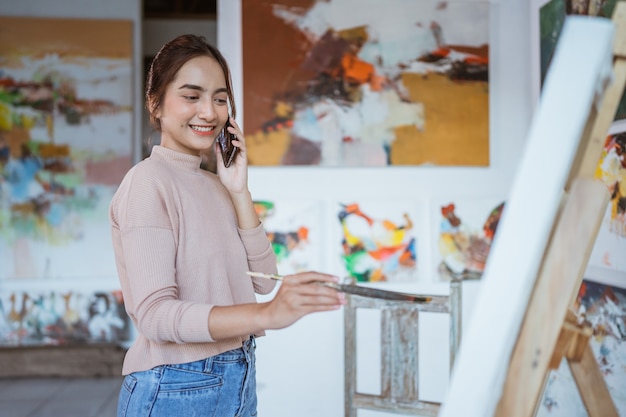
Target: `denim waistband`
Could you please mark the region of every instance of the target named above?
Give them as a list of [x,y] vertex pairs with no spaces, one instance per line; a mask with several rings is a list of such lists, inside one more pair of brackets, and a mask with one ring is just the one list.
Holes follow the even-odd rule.
[[[252,335],[242,343],[242,347],[230,350],[205,359],[187,363],[166,365],[169,367],[189,370],[194,371],[203,372],[210,368],[210,363],[217,361],[229,362],[243,359],[249,361],[250,355],[254,353],[256,347],[255,336]],[[154,368],[156,369],[163,368],[163,366]]]

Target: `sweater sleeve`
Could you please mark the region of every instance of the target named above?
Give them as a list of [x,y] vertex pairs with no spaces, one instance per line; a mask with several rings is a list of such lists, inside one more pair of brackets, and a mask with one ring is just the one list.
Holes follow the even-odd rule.
[[148,338],[157,342],[174,342],[179,343],[210,342],[214,341],[209,332],[208,319],[212,305],[179,300],[178,289],[175,278],[175,256],[176,250],[171,230],[148,227],[135,227],[121,232],[121,238],[126,264],[129,286],[134,308],[134,313],[139,331]]
[[[261,272],[272,274],[277,274],[277,261],[271,244],[262,224],[252,229],[239,229],[239,233],[245,248],[247,254],[249,267],[250,271]],[[252,280],[255,292],[259,294],[269,294],[274,288],[277,281],[260,278],[252,278]]]
[[129,313],[134,319],[139,331],[149,339],[159,343],[172,342],[179,343],[210,342],[214,341],[209,333],[208,318],[213,305],[179,300],[176,278],[176,255],[177,243],[174,235],[170,217],[173,207],[168,207],[169,202],[165,194],[154,181],[138,174],[139,178],[131,179],[132,185],[122,190],[120,198],[115,200],[112,212],[115,256],[118,268],[122,273],[121,279],[125,298],[130,298],[127,307]]

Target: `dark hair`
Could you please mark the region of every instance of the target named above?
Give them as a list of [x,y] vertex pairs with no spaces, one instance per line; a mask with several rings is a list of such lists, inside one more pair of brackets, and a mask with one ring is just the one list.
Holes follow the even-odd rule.
[[180,68],[190,59],[201,56],[208,56],[215,59],[223,70],[232,117],[236,117],[236,111],[232,89],[232,84],[230,72],[227,62],[219,50],[208,43],[204,37],[191,34],[185,34],[177,37],[163,45],[152,61],[147,75],[145,96],[147,109],[149,114],[151,123],[157,131],[161,131],[160,120],[154,115],[162,104],[167,86],[173,81]]

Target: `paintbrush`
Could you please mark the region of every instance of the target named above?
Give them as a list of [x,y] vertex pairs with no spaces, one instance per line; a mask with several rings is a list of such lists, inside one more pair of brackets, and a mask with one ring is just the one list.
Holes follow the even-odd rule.
[[[388,300],[417,302],[426,303],[430,302],[432,298],[428,296],[417,295],[399,292],[378,289],[376,288],[366,287],[350,284],[342,284],[336,283],[320,282],[320,284],[342,292],[366,297],[383,299]],[[283,276],[274,274],[268,274],[260,272],[256,272],[248,271],[247,274],[252,277],[258,277],[282,281]]]

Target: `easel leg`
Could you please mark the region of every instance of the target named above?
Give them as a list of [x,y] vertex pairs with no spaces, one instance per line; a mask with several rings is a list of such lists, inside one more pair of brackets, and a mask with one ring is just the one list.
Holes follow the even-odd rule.
[[594,356],[591,346],[587,343],[580,360],[576,361],[568,358],[568,363],[584,404],[590,417],[620,417],[611,397],[603,376],[599,369],[598,364]]

